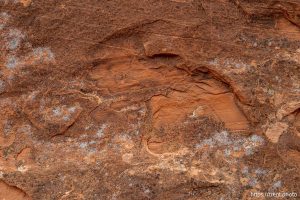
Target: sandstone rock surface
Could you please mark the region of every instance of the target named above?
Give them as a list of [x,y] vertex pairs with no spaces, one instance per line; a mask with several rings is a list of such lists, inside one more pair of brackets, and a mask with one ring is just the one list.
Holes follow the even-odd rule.
[[191,200],[206,199],[269,199],[264,197],[253,198],[252,193],[259,192],[290,193],[295,200],[300,194],[300,2],[296,0],[114,0],[107,1],[89,0],[0,0],[0,200],[81,199],[93,200],[106,199],[160,199],[187,199]]

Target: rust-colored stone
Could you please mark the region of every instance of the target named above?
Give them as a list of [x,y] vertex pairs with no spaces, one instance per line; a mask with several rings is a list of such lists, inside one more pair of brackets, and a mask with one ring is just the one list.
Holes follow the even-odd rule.
[[113,199],[192,199],[269,199],[265,196],[254,197],[253,193],[262,193],[266,192],[300,194],[299,186],[300,112],[300,4],[298,0],[133,0],[88,1],[46,0],[0,0],[0,199],[31,199],[35,200],[66,199],[86,199],[90,200]]

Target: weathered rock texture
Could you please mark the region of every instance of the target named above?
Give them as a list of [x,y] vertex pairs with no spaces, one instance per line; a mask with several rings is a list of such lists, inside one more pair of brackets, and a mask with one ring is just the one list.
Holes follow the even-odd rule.
[[300,0],[102,0],[0,0],[0,185],[0,199],[12,200],[25,199],[89,199],[179,199],[251,199],[251,192],[289,192],[300,193]]

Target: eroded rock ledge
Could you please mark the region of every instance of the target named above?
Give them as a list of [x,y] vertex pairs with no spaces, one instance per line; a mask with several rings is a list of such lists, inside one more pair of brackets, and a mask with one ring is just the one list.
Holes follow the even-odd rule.
[[0,199],[211,199],[251,199],[251,192],[287,192],[299,194],[300,136],[300,27],[300,5],[298,1],[264,0],[213,0],[120,1],[116,0],[101,2],[94,0],[85,1],[31,0],[1,0],[0,5],[0,172]]

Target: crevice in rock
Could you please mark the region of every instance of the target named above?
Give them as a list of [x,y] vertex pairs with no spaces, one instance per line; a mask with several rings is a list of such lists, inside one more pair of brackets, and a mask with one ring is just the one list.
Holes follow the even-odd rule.
[[179,55],[171,53],[156,53],[158,54],[154,54],[150,56],[150,57],[154,59],[158,58],[165,59],[172,59],[180,57]]

